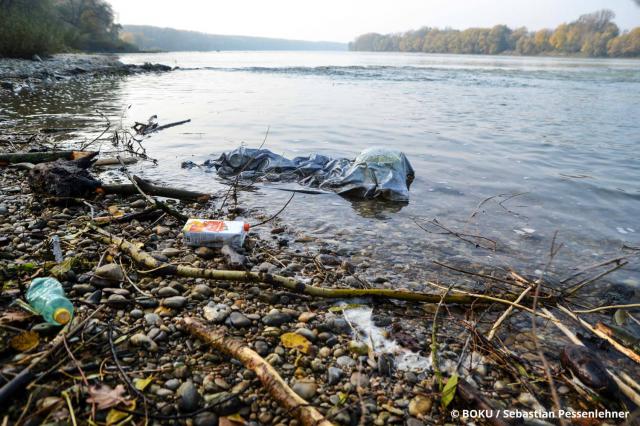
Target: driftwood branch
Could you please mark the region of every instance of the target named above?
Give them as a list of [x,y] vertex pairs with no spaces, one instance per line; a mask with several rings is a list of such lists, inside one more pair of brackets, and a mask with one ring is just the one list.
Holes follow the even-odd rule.
[[274,368],[259,355],[240,340],[228,337],[222,332],[209,329],[195,319],[189,317],[182,319],[188,331],[195,336],[208,343],[217,350],[241,361],[246,368],[254,372],[264,387],[274,399],[297,418],[303,426],[332,426],[332,424],[317,410],[293,391],[282,378]]
[[53,161],[58,159],[75,160],[93,155],[95,156],[97,152],[91,151],[48,151],[44,152],[28,152],[6,153],[0,153],[0,166],[4,166],[15,163],[29,163],[34,164]]

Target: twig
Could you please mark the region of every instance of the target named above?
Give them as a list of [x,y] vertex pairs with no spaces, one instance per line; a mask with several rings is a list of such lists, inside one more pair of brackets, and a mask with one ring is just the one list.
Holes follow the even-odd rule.
[[292,193],[291,197],[289,199],[285,204],[279,211],[269,218],[265,220],[254,225],[249,226],[252,228],[255,228],[259,226],[261,226],[273,220],[274,219],[285,210],[296,194],[297,193]]
[[588,266],[581,269],[565,278],[560,281],[561,284],[565,284],[572,279],[589,271],[590,270],[598,268],[613,263],[618,263],[621,261],[625,260],[630,256],[622,256],[610,259],[594,264]]
[[[509,316],[513,310],[513,306],[509,306],[493,325],[487,337],[487,340],[490,341],[492,340],[500,326]],[[513,303],[520,303],[525,296],[531,291],[532,287],[527,287]]]
[[73,426],[77,426],[77,423],[73,406],[72,405],[69,395],[67,391],[63,391],[62,394],[68,406]]
[[571,296],[584,287],[593,282],[598,280],[607,275],[612,273],[628,264],[628,261],[624,261],[619,263],[615,266],[599,274],[592,278],[577,284],[562,291],[563,295],[567,296]]
[[[541,360],[545,374],[547,378],[556,412],[557,415],[561,409],[561,404],[553,378],[549,364],[541,347],[537,333],[537,319],[534,315],[532,318],[532,335],[535,347]],[[540,289],[540,283],[542,282],[544,274],[547,272],[556,255],[560,250],[563,244],[556,245],[556,240],[558,232],[556,231],[553,236],[549,254],[549,260],[543,271],[541,272],[540,277],[536,282],[532,308],[535,313],[537,308]],[[566,424],[566,420],[560,416],[559,417],[560,424],[564,426]]]
[[[412,219],[416,225],[421,229],[428,233],[434,233],[440,235],[452,235],[467,243],[474,245],[475,247],[479,247],[495,251],[497,250],[497,242],[492,239],[478,235],[472,234],[462,233],[454,231],[443,225],[436,219],[433,219],[427,222],[432,224],[445,231],[444,233],[439,233],[431,231],[419,224],[416,218]],[[486,241],[492,244],[492,247],[487,247],[483,245],[476,241],[472,240],[468,238],[473,238]]]
[[629,309],[640,308],[640,304],[636,303],[636,304],[611,305],[607,306],[603,306],[595,308],[583,310],[574,310],[573,313],[578,314],[585,314],[616,309]]

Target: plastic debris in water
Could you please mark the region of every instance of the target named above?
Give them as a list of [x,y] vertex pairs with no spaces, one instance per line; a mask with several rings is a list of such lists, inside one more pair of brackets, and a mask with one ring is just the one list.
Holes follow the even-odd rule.
[[52,251],[56,262],[60,263],[64,260],[60,244],[60,240],[58,236],[59,235],[54,235],[51,240]]
[[350,322],[362,334],[363,339],[367,344],[372,345],[373,352],[390,354],[395,357],[395,365],[396,369],[404,371],[421,371],[430,369],[432,365],[431,359],[403,347],[395,341],[386,337],[383,329],[375,325],[372,318],[373,309],[368,307],[360,307],[344,310],[343,314],[346,320]]

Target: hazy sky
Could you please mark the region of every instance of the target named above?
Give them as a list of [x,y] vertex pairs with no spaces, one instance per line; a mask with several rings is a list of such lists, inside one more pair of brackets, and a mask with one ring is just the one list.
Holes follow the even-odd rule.
[[400,32],[425,26],[450,27],[463,29],[474,26],[492,26],[499,23],[514,27],[525,26],[531,29],[549,28],[576,19],[579,15],[604,8],[612,9],[616,14],[616,23],[624,29],[640,26],[640,7],[631,0],[383,0],[145,0],[110,0],[121,24],[144,24],[222,34],[246,35],[311,40],[341,41],[348,42],[358,35],[367,32]]

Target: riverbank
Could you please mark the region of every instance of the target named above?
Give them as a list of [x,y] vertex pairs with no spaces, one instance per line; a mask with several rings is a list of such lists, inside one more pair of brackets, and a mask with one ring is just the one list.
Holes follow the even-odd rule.
[[[420,288],[388,273],[394,262],[381,266],[355,256],[338,242],[310,236],[307,228],[296,227],[276,215],[283,205],[272,203],[261,209],[250,209],[236,202],[233,191],[212,194],[207,203],[167,200],[167,206],[185,216],[243,220],[254,225],[240,253],[245,259],[239,264],[221,251],[184,245],[182,221],[156,208],[141,194],[127,196],[90,194],[83,198],[57,197],[33,190],[24,164],[0,168],[0,274],[3,284],[0,296],[1,390],[29,364],[36,374],[7,395],[11,403],[1,404],[8,422],[36,423],[90,419],[115,425],[130,417],[135,422],[194,424],[300,425],[298,407],[288,408],[269,394],[250,367],[195,338],[184,322],[191,317],[253,349],[297,394],[334,424],[401,424],[468,423],[477,419],[458,420],[453,410],[482,409],[548,413],[555,405],[552,388],[567,411],[634,411],[623,392],[611,401],[597,396],[600,381],[580,386],[571,377],[578,373],[569,338],[552,326],[557,322],[540,310],[547,309],[589,347],[587,361],[604,363],[596,378],[609,385],[611,378],[604,368],[638,378],[638,365],[560,309],[585,310],[580,295],[560,295],[560,284],[544,278],[529,279],[511,270],[476,270],[443,272]],[[76,309],[72,335],[15,305],[33,277],[52,275],[58,278]],[[1,139],[2,152],[55,149],[44,131],[35,138]],[[239,271],[231,279],[194,277],[177,272],[188,265],[193,276],[200,270]],[[364,291],[390,290],[383,297],[332,297],[331,290]],[[580,315],[588,324],[611,323],[611,308]],[[586,284],[602,270],[578,267],[570,284]],[[143,263],[116,238],[122,238],[162,265],[155,267]],[[88,170],[94,176],[128,181],[118,167]],[[111,129],[95,139],[124,155],[121,145],[115,144]],[[159,147],[141,138],[151,158]],[[247,283],[245,271],[262,274]],[[297,283],[290,288],[277,285],[289,279]],[[422,302],[401,300],[400,295],[415,297]],[[532,296],[539,283],[539,294],[536,305]],[[56,239],[63,259],[56,260]],[[634,330],[633,319],[628,317],[625,326]],[[602,263],[605,270],[622,262]],[[103,238],[95,226],[112,236]],[[572,356],[565,362],[560,359],[564,352]],[[34,365],[40,354],[48,356]],[[155,184],[176,185],[167,180]],[[432,268],[426,261],[420,267]]]
[[101,76],[124,76],[147,72],[165,72],[171,70],[171,67],[165,65],[146,63],[142,65],[125,64],[119,61],[117,55],[62,54],[58,54],[44,59],[36,56],[33,60],[20,59],[0,58],[0,95],[16,94],[37,90],[42,87],[49,87],[58,83],[75,79],[83,79]]

